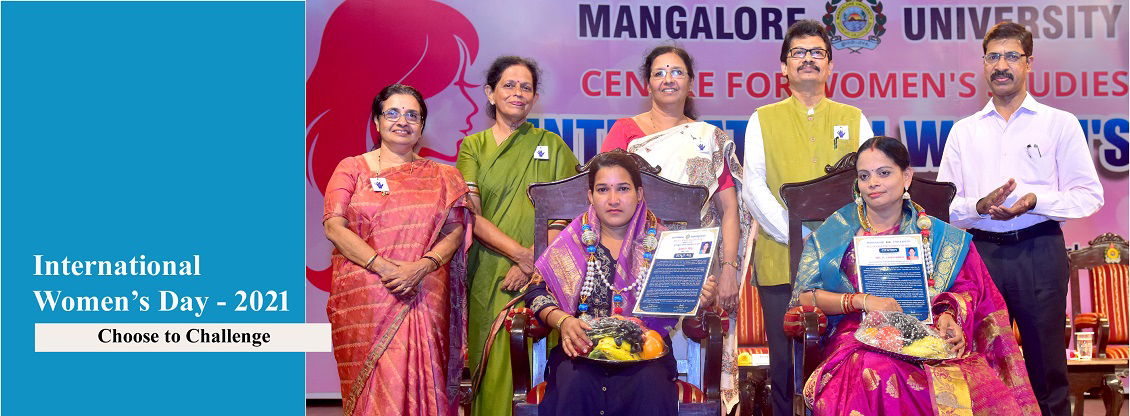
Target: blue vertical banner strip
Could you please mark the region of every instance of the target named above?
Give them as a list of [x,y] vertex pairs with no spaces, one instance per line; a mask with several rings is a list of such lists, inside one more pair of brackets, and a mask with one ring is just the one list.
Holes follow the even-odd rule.
[[[304,322],[304,150],[304,10],[302,2],[0,2],[0,201],[0,243],[2,247],[2,412],[6,414],[304,414],[304,353],[98,353],[34,352],[35,323],[193,323]],[[37,276],[37,257],[44,260],[187,260],[199,265],[198,276]],[[237,310],[238,291],[286,293],[286,310]],[[59,303],[44,305],[45,294],[53,295]]]

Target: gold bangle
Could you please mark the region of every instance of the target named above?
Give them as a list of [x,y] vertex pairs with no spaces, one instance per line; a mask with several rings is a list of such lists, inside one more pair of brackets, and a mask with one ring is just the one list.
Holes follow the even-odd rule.
[[430,251],[426,253],[421,257],[430,257],[432,258],[441,264],[441,265],[446,263],[442,256],[437,253],[434,252],[434,251]]
[[375,251],[374,254],[369,259],[363,267],[364,269],[368,270],[378,256],[378,255]]
[[564,230],[568,225],[568,221],[564,220],[554,220],[549,222],[548,227],[549,230]]
[[549,318],[555,310],[560,310],[560,308],[555,306],[546,306],[546,307],[542,309],[545,311],[545,318],[540,320],[548,325],[548,322]]
[[861,309],[865,312],[868,311],[867,302],[868,297],[871,295],[864,293],[863,304],[863,309]]
[[740,268],[739,264],[735,261],[732,262],[728,261],[720,261],[723,266],[727,265],[731,266],[736,270],[740,269]]
[[561,318],[557,320],[555,327],[560,330],[563,323],[566,320],[570,317],[570,315],[562,310],[563,314]]

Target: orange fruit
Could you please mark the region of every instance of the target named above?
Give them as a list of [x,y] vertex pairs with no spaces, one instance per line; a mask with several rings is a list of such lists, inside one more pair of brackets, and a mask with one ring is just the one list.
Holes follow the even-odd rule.
[[665,344],[659,333],[653,330],[650,330],[644,333],[643,340],[642,351],[640,355],[640,359],[651,359],[659,357],[663,354],[665,348]]

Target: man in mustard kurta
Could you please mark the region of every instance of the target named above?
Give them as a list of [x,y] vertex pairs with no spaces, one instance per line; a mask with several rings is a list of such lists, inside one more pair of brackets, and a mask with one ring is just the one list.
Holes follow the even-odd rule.
[[741,195],[760,225],[754,256],[756,278],[770,351],[771,400],[774,414],[782,415],[791,414],[791,400],[794,390],[792,373],[793,363],[789,340],[783,331],[783,319],[791,294],[788,242],[787,215],[779,194],[781,184],[810,180],[823,175],[825,166],[833,164],[845,155],[856,150],[861,141],[874,135],[860,109],[826,99],[824,86],[833,68],[830,41],[822,23],[810,20],[801,20],[792,25],[786,33],[780,55],[781,71],[788,79],[791,96],[782,101],[758,108],[751,116],[746,130],[744,186]]

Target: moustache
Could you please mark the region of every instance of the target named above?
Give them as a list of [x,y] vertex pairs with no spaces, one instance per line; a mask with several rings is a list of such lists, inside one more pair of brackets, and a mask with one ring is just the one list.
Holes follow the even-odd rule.
[[1014,80],[1014,76],[1009,72],[1005,70],[998,70],[993,72],[990,78],[993,79],[997,78],[998,76],[1002,76],[1006,77],[1010,80]]
[[807,62],[809,63],[805,63],[797,70],[802,70],[807,69],[805,68],[816,70],[818,73],[821,69],[814,64],[815,63]]

